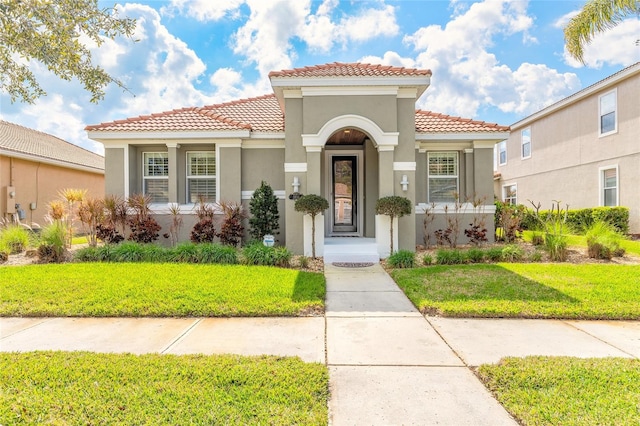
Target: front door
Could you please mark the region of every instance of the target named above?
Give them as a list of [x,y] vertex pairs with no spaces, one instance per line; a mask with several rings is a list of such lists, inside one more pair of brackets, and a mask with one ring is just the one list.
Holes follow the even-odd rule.
[[358,163],[356,155],[334,155],[331,158],[332,175],[331,173],[332,197],[332,233],[358,233],[358,227]]

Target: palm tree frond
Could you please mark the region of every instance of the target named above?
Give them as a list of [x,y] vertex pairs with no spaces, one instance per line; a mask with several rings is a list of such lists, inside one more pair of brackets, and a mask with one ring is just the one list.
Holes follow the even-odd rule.
[[633,14],[640,13],[640,0],[589,0],[585,5],[579,14],[571,19],[564,29],[564,34],[566,47],[569,54],[584,64],[584,46],[592,41],[593,37],[597,34],[605,31],[614,27],[628,16]]

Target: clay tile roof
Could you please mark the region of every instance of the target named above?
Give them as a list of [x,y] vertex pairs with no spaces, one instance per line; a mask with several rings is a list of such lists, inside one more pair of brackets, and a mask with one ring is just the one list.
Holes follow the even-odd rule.
[[246,99],[202,107],[192,107],[173,110],[155,114],[147,115],[93,125],[88,125],[84,130],[91,131],[227,131],[248,129],[259,132],[279,132],[284,130],[284,118],[279,108],[275,95],[266,95],[259,97]]
[[436,113],[430,111],[416,110],[416,133],[457,133],[480,132],[505,132],[509,131],[509,127],[487,122],[452,116]]
[[357,63],[342,63],[336,62],[332,63],[280,71],[273,71],[269,73],[269,78],[276,77],[360,77],[364,76],[371,77],[388,77],[411,76],[431,76],[431,70],[421,70],[409,68]]
[[100,171],[104,171],[104,157],[49,134],[8,122],[0,120],[0,150],[41,158],[44,160],[53,160],[66,163],[95,169]]

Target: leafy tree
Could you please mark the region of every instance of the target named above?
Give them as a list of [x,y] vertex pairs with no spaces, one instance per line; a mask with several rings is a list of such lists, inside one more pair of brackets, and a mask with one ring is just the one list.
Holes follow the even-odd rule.
[[295,211],[302,212],[311,216],[312,226],[312,258],[316,259],[315,250],[315,217],[330,207],[327,200],[319,195],[310,194],[303,196],[296,201],[294,207]]
[[252,238],[258,240],[262,239],[265,234],[274,235],[279,228],[279,223],[278,200],[269,184],[262,180],[260,187],[255,190],[250,202],[250,210],[251,216],[249,220],[250,228],[250,234]]
[[637,0],[589,0],[583,7],[580,13],[571,19],[564,29],[564,34],[567,51],[572,56],[584,64],[584,46],[589,43],[596,34],[603,32],[615,26],[629,15],[640,13],[640,2]]
[[398,196],[387,196],[377,200],[375,209],[377,214],[389,215],[391,224],[390,229],[390,254],[393,254],[393,222],[394,218],[407,215],[411,213],[412,205],[410,200],[404,197]]
[[102,45],[106,39],[113,39],[120,35],[131,38],[135,29],[135,20],[127,18],[119,18],[115,8],[98,8],[98,0],[2,0],[0,6],[0,89],[10,95],[12,103],[18,100],[31,103],[46,93],[37,82],[34,74],[29,68],[29,61],[34,60],[41,63],[60,78],[69,81],[76,77],[92,95],[91,102],[96,102],[104,98],[104,87],[111,83],[115,83],[126,90],[123,83],[107,74],[100,66],[93,65],[88,44]]

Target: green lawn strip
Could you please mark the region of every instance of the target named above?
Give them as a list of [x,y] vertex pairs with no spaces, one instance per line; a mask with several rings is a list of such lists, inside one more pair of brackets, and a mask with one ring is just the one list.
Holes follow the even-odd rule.
[[[625,239],[620,242],[620,246],[624,249],[626,253],[637,256],[640,256],[640,241],[634,240]],[[567,235],[567,242],[568,246],[582,247],[586,248],[587,244],[585,236],[581,235]],[[532,242],[533,231],[523,231],[523,240],[527,242]]]
[[30,352],[26,353],[0,353],[0,424],[126,424],[145,425],[214,424],[235,425],[258,424],[285,425],[298,424],[327,425],[328,372],[324,365],[303,362],[298,358],[266,356],[248,357],[229,355],[188,355],[184,356],[164,355],[100,354],[81,352]]
[[0,268],[0,316],[84,316],[107,317],[173,317],[196,316],[212,317],[225,316],[294,316],[323,311],[326,280],[322,274],[280,268],[252,266],[142,263],[73,263]]
[[453,317],[510,317],[533,318],[606,319],[640,319],[640,265],[564,264],[536,264],[499,263],[489,264],[446,266],[436,266],[391,271],[392,276],[412,302],[424,313],[436,314]]
[[640,360],[615,358],[595,359],[582,359],[566,357],[528,357],[526,358],[505,358],[497,365],[483,365],[478,368],[478,375],[488,388],[514,417],[523,425],[640,425]]

